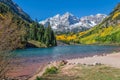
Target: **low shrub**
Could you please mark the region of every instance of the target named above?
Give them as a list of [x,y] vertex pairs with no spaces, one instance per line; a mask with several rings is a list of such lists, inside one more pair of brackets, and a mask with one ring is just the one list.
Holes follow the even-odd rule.
[[44,80],[42,78],[38,77],[36,77],[36,80]]
[[50,68],[47,68],[44,74],[44,75],[51,74],[57,74],[58,72],[58,68],[54,66]]

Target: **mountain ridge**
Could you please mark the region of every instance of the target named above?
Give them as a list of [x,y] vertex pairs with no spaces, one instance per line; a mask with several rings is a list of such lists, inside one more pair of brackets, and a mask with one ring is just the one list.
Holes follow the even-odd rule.
[[4,3],[5,4],[10,7],[12,11],[16,13],[18,15],[25,20],[29,22],[32,22],[33,21],[29,15],[25,12],[21,9],[23,8],[21,8],[14,2],[12,1],[14,0],[0,0],[0,2]]
[[92,27],[100,23],[107,15],[103,14],[99,14],[87,16],[79,18],[68,12],[66,12],[66,13],[62,15],[58,14],[52,17],[48,18],[45,20],[38,22],[41,24],[42,24],[47,27],[49,24],[50,24],[55,32],[60,32],[58,31],[63,32],[77,32],[85,30],[87,30]]

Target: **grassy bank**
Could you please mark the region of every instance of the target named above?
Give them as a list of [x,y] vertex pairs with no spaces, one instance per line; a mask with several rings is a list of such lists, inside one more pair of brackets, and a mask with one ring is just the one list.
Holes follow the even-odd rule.
[[33,40],[29,40],[28,43],[29,44],[34,45],[34,46],[39,48],[44,47],[48,47],[46,45],[38,41]]
[[110,67],[103,65],[89,66],[82,65],[78,65],[76,66],[68,67],[64,66],[60,68],[58,73],[54,74],[50,74],[44,75],[40,78],[37,78],[37,80],[119,80],[120,78],[120,69]]

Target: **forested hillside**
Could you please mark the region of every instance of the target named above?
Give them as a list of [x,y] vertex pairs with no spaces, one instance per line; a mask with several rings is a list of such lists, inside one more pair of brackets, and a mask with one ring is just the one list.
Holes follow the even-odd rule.
[[[45,47],[56,46],[57,44],[56,45],[56,40],[53,32],[50,26],[46,28],[44,26],[37,24],[39,23],[35,21],[31,21],[31,22],[25,18],[25,19],[22,17],[8,5],[7,5],[9,2],[5,4],[5,2],[0,1],[0,46],[1,44],[0,48],[3,50],[4,49],[8,49],[12,50],[18,48],[33,47],[31,46],[38,47]],[[11,5],[11,2],[10,3]]]
[[118,4],[114,9],[109,15],[109,16],[102,21],[103,22],[98,25],[94,27],[93,28],[83,32],[72,34],[74,33],[63,34],[65,35],[59,35],[57,36],[57,40],[59,40],[70,43],[72,42],[73,43],[89,44],[120,44],[120,4]]

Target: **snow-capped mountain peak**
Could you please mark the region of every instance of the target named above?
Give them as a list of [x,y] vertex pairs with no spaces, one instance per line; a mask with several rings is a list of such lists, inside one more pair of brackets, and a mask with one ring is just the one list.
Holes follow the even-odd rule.
[[80,18],[79,18],[68,12],[66,12],[66,13],[62,15],[58,14],[52,17],[40,22],[40,24],[42,24],[47,27],[48,25],[49,24],[50,24],[54,31],[64,32],[73,31],[75,32],[78,31],[76,32],[84,30],[89,29],[92,27],[93,27],[101,22],[102,22],[102,20],[108,15],[103,14],[99,14],[87,16]]
[[60,18],[60,14],[58,14],[53,17],[54,18]]
[[63,17],[67,17],[67,18],[71,16],[75,16],[71,13],[67,12],[61,16]]

